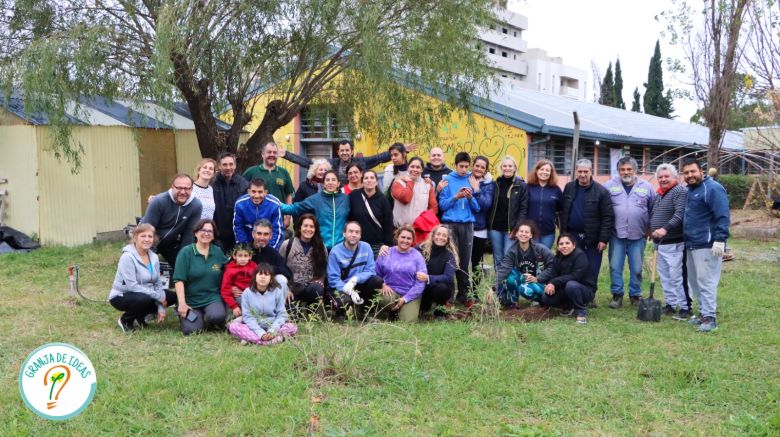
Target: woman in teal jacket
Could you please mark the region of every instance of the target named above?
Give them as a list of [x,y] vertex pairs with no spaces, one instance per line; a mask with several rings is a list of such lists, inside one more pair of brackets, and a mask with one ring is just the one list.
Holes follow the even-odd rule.
[[303,200],[290,205],[282,204],[281,209],[283,214],[299,216],[305,213],[313,213],[319,222],[321,234],[325,245],[328,250],[343,241],[343,228],[346,222],[350,208],[349,198],[339,190],[339,184],[338,177],[335,171],[331,170],[324,175],[324,187],[322,191]]

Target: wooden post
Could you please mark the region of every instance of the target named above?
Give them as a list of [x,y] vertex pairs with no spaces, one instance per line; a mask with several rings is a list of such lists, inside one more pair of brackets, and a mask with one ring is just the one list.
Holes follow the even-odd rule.
[[576,174],[576,165],[578,153],[579,134],[580,130],[580,122],[577,111],[573,111],[574,124],[574,128],[572,148],[572,168],[571,173],[572,179]]

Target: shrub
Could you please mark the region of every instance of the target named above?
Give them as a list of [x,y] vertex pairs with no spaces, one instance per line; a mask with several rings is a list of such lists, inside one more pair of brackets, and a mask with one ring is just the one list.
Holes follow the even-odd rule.
[[723,186],[728,194],[730,207],[732,209],[742,209],[751,187],[754,181],[754,176],[733,174],[719,175],[718,180]]

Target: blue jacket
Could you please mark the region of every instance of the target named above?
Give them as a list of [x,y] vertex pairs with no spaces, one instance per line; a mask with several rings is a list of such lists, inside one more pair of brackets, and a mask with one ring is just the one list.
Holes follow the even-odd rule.
[[725,242],[729,235],[730,214],[728,197],[723,186],[711,178],[705,176],[701,183],[694,185],[688,185],[688,191],[683,223],[683,236],[686,249],[692,249],[711,248],[714,241]]
[[479,184],[479,191],[474,194],[481,210],[475,214],[475,219],[474,230],[477,231],[487,229],[488,221],[493,201],[494,192],[495,188],[495,184],[490,173],[486,173],[485,177]]
[[454,171],[445,177],[449,184],[443,189],[439,195],[439,208],[443,211],[442,220],[443,223],[474,223],[476,219],[475,214],[480,212],[480,206],[475,195],[470,199],[464,197],[457,200],[454,197],[462,187],[472,189],[469,180],[470,172],[463,176]]
[[321,233],[325,246],[329,250],[343,241],[343,229],[350,211],[350,204],[348,196],[341,192],[331,193],[324,190],[316,194],[310,196],[301,202],[297,202],[291,205],[281,205],[282,214],[289,214],[297,217],[305,213],[312,213],[316,216],[319,223]]
[[273,195],[267,194],[263,201],[259,205],[255,205],[248,194],[245,194],[236,201],[233,223],[233,228],[237,243],[247,243],[251,244],[253,240],[252,236],[253,226],[256,221],[260,219],[266,219],[270,221],[272,225],[272,237],[268,244],[278,251],[284,239],[284,234],[283,217],[280,208],[281,202]]
[[353,265],[346,274],[346,279],[342,279],[342,270],[348,267],[355,251],[351,251],[343,244],[339,244],[331,249],[328,256],[327,271],[328,287],[342,293],[346,281],[353,277],[357,277],[358,284],[362,284],[375,275],[375,265],[373,251],[368,243],[360,241],[356,249],[358,252],[356,256]]
[[540,229],[541,235],[549,235],[555,233],[559,214],[563,206],[563,193],[559,186],[555,185],[550,185],[544,186],[527,184],[528,200],[528,212],[527,217],[535,222]]

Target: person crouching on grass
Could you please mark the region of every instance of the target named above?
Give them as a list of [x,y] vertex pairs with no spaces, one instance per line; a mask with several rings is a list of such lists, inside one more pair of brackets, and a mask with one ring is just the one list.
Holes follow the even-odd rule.
[[387,255],[378,257],[375,269],[378,276],[384,280],[380,293],[380,310],[388,309],[393,312],[397,312],[400,320],[406,322],[414,322],[418,320],[420,307],[420,299],[424,288],[429,279],[425,261],[419,251],[413,248],[415,234],[413,228],[407,225],[399,228],[396,232],[396,246],[390,248]]
[[[595,295],[596,281],[591,272],[587,256],[581,249],[577,248],[574,238],[571,234],[563,233],[558,237],[558,251],[553,260],[551,269],[547,269],[536,277],[536,282],[547,283],[542,298],[542,305],[568,309],[576,314],[576,322],[582,324],[587,323],[587,304],[593,300]],[[562,315],[570,315],[565,311]],[[529,282],[533,282],[533,279],[529,278]]]
[[285,293],[274,278],[274,269],[270,264],[260,263],[254,270],[253,279],[250,286],[245,290],[241,297],[241,305],[242,321],[233,323],[228,326],[229,333],[242,340],[242,344],[249,343],[264,345],[270,345],[283,342],[286,337],[294,336],[297,332],[297,326],[293,323],[287,321],[288,317],[285,307]]
[[232,311],[235,318],[233,323],[241,321],[241,296],[246,288],[250,286],[257,264],[251,260],[253,252],[249,245],[239,244],[232,251],[232,259],[229,263],[225,265],[220,292],[223,300]]

